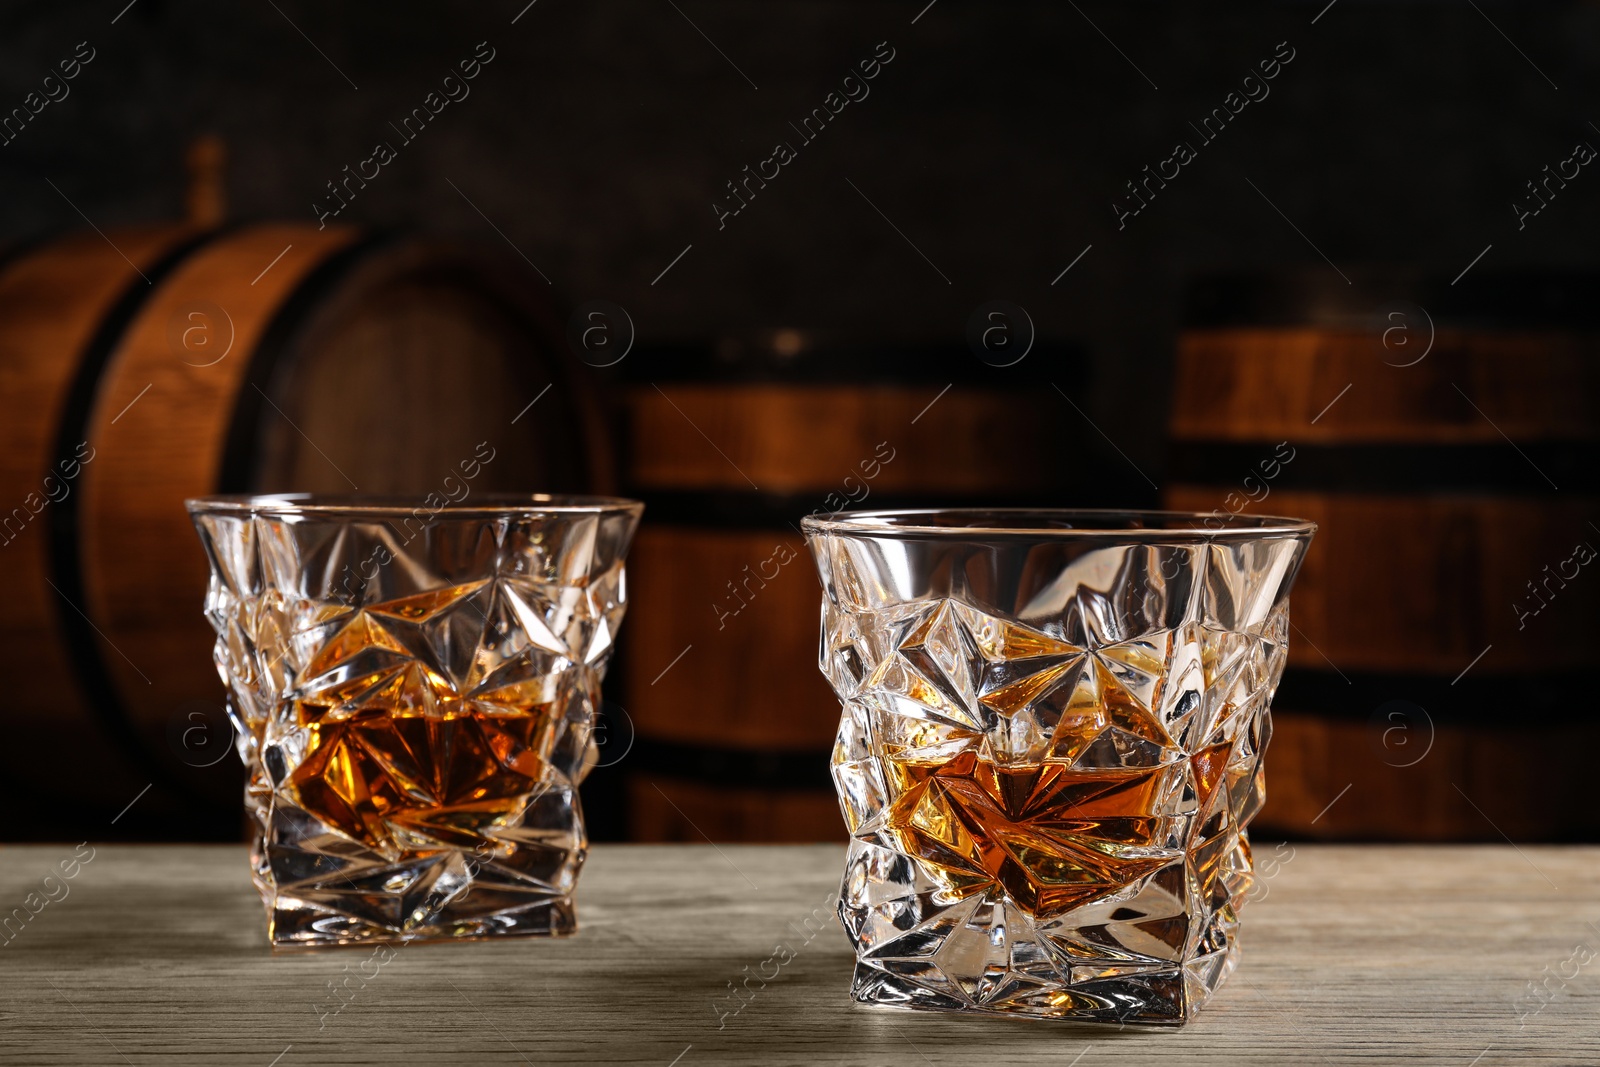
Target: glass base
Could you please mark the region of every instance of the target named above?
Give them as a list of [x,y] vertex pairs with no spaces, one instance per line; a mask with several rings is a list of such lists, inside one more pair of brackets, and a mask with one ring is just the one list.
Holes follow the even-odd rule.
[[277,908],[269,908],[269,934],[274,948],[321,947],[383,943],[390,945],[415,941],[456,941],[508,937],[568,936],[577,931],[576,910],[571,898],[560,898],[489,916],[455,918],[443,913],[437,920],[410,926],[370,923],[297,902],[280,901]]
[[[572,895],[586,853],[580,816],[572,801],[553,792],[532,802],[511,839],[486,839],[478,849],[422,848],[378,852],[346,839],[286,805],[259,816],[252,856],[253,879],[266,907],[269,939],[275,948],[479,939],[524,936],[561,936],[576,933],[577,921]],[[556,824],[542,831],[533,827],[539,822]]]
[[876,1008],[927,1010],[1049,1020],[1164,1026],[1180,1026],[1194,1018],[1200,1005],[1189,1005],[1181,968],[1093,978],[1071,986],[1041,986],[1023,982],[996,983],[989,999],[975,999],[961,991],[941,992],[895,971],[905,965],[889,962],[873,964],[857,962],[852,983],[852,995],[857,1002]]
[[[933,895],[893,898],[859,911],[850,906],[848,883],[840,913],[847,929],[868,946],[857,958],[851,996],[862,1004],[881,1007],[1099,1023],[1178,1026],[1192,1020],[1238,964],[1239,950],[1233,919],[1214,919],[1194,944],[1188,945],[1187,923],[1179,916],[1158,921],[1160,930],[1176,943],[1165,947],[1149,937],[1138,944],[1148,955],[1142,960],[1111,939],[1112,930],[1094,925],[1088,908],[1041,923],[1000,894],[986,894],[954,903],[938,903]],[[1131,914],[1150,903],[1147,897],[1099,907],[1100,913]],[[1137,941],[1134,932],[1122,929],[1122,938]],[[1167,960],[1150,958],[1159,951]]]

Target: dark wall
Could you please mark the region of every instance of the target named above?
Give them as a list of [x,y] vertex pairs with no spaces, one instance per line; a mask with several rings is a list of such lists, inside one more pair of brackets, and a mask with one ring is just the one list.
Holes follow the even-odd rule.
[[[388,139],[399,152],[340,218],[498,241],[488,219],[572,301],[605,297],[627,307],[647,339],[789,324],[887,337],[958,338],[973,307],[999,296],[1026,306],[1042,333],[1085,340],[1097,365],[1090,411],[1127,452],[1159,474],[1166,367],[1186,273],[1209,268],[1325,264],[1313,244],[1347,273],[1363,262],[1413,262],[1452,276],[1492,242],[1483,266],[1592,263],[1596,199],[1587,170],[1520,233],[1511,206],[1525,182],[1590,138],[1600,5],[1362,1],[1254,4],[964,3],[889,3],[537,0],[473,4],[136,1],[9,3],[0,32],[0,107],[13,108],[82,40],[96,51],[63,101],[49,105],[0,154],[0,237],[82,225],[77,208],[101,228],[181,213],[183,147],[197,132],[216,131],[231,147],[230,196],[235,216],[310,218],[328,180]],[[722,231],[711,206],[745,164],[755,165],[882,40],[895,50],[863,101],[852,104]],[[1285,40],[1296,56],[1213,144],[1203,146],[1190,128]],[[495,60],[409,145],[390,129],[484,40]],[[1128,181],[1185,138],[1200,155],[1122,230],[1111,206]],[[1050,281],[1089,244],[1094,248],[1055,286]]]

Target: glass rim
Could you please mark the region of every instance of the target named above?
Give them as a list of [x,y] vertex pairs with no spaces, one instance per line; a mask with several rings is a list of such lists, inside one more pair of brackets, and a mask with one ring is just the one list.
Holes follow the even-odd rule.
[[186,499],[183,503],[191,516],[217,514],[286,517],[300,516],[342,518],[426,517],[430,520],[504,517],[508,516],[632,514],[637,519],[646,505],[634,499],[598,495],[496,492],[471,494],[459,501],[445,500],[437,505],[428,503],[424,497],[405,494],[284,493],[216,494]]
[[[1222,512],[1223,525],[1213,528],[1203,524],[1219,518],[1218,513],[1151,509],[1042,508],[1003,507],[956,507],[948,508],[898,508],[843,511],[807,516],[800,523],[807,537],[827,534],[868,537],[965,541],[1022,538],[1045,541],[1093,539],[1110,541],[1233,540],[1312,535],[1318,528],[1314,521],[1289,517]],[[939,518],[995,520],[965,524],[916,521]]]

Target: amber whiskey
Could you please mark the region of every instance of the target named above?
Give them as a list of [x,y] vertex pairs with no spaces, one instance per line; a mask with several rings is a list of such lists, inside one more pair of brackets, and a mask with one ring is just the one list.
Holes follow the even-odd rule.
[[549,755],[560,721],[543,678],[474,690],[470,699],[401,646],[382,617],[419,613],[417,606],[404,601],[367,609],[375,618],[358,618],[321,649],[304,674],[338,677],[337,684],[316,687],[293,704],[293,720],[307,736],[304,752],[289,776],[294,797],[308,814],[392,860],[416,848],[476,847],[495,823],[522,812],[545,778]]
[[1179,853],[1166,841],[1174,820],[1163,812],[1173,784],[1173,766],[1132,769],[1075,769],[1067,764],[1047,762],[1012,767],[988,761],[969,751],[938,762],[892,757],[883,762],[891,779],[886,828],[948,895],[963,896],[998,885],[1012,902],[1036,919],[1048,919],[1110,893],[1167,864]]

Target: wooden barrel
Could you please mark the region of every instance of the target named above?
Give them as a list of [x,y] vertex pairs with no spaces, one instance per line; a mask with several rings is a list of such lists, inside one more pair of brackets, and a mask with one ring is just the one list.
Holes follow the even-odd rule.
[[[13,816],[2,827],[8,837],[51,836],[51,824],[101,826],[101,835],[237,836],[238,760],[220,758],[219,720],[198,710],[220,706],[223,691],[211,662],[212,635],[201,613],[207,568],[181,501],[215,491],[317,491],[458,496],[476,491],[606,489],[612,462],[591,395],[564,352],[563,329],[543,281],[500,259],[428,242],[335,228],[266,224],[216,231],[163,226],[74,235],[31,248],[0,269],[0,596],[0,666],[8,680],[0,777]],[[148,786],[152,787],[114,827],[111,819]]]
[[1276,702],[1262,832],[1329,838],[1471,840],[1591,838],[1600,831],[1600,814],[1586,789],[1598,730],[1584,697],[1600,659],[1600,569],[1577,562],[1600,546],[1596,464],[1600,455],[1600,335],[1587,307],[1594,279],[1485,275],[1459,286],[1387,275],[1324,286],[1295,275],[1269,283],[1229,278],[1203,283],[1177,350],[1168,500],[1171,507],[1221,513],[1244,509],[1313,519],[1321,526],[1293,591],[1289,662]]
[[782,331],[710,345],[640,352],[620,369],[627,371],[624,467],[627,490],[648,505],[629,563],[634,597],[624,641],[621,701],[637,731],[633,749],[620,765],[630,836],[639,840],[842,840],[845,832],[828,774],[828,759],[839,718],[839,704],[817,668],[820,587],[797,525],[804,514],[863,506],[921,506],[969,503],[1062,503],[1071,458],[1087,427],[1048,380],[1083,388],[1080,361],[1061,345],[1040,345],[1014,368],[988,367],[964,348],[910,347],[853,350],[812,335]]

